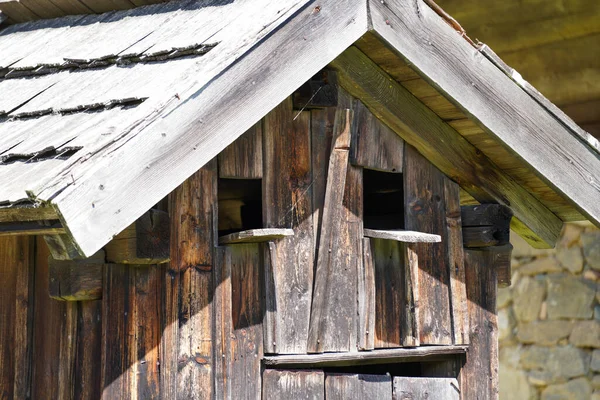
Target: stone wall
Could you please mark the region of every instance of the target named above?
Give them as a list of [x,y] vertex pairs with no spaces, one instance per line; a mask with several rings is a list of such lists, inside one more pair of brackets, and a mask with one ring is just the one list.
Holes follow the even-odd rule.
[[551,400],[566,399],[573,400],[586,399],[600,400],[600,231],[589,224],[566,224],[556,249],[550,250],[535,250],[513,233],[513,271],[511,287],[498,290],[498,313],[500,352],[500,400],[531,399]]

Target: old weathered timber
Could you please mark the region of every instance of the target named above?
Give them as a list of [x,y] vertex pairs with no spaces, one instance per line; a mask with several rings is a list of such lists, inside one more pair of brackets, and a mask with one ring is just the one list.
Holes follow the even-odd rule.
[[32,372],[31,365],[33,325],[32,324],[34,305],[30,300],[33,294],[34,260],[35,239],[31,237],[14,237],[0,238],[0,274],[3,280],[3,286],[0,292],[0,315],[2,315],[2,324],[0,324],[0,396],[8,398],[29,398],[31,394],[31,382]]
[[444,190],[446,222],[446,249],[447,253],[449,270],[450,308],[452,322],[453,344],[469,344],[469,319],[467,305],[467,298],[463,246],[462,237],[460,195],[460,188],[456,183],[448,179],[444,180]]
[[407,243],[437,243],[441,242],[441,236],[439,235],[413,231],[397,230],[377,230],[364,228],[364,236],[367,237],[379,239],[384,239]]
[[171,247],[171,262],[163,267],[164,278],[163,291],[163,332],[161,340],[161,385],[165,397],[174,398],[201,399],[210,398],[213,392],[213,274],[212,269],[215,264],[214,249],[216,238],[217,188],[217,162],[215,158],[185,182],[171,194],[169,198],[172,236]]
[[397,376],[393,378],[393,400],[459,400],[461,396],[457,379],[453,378],[408,377],[399,377]]
[[103,388],[102,399],[133,398],[158,399],[160,395],[159,354],[158,347],[161,335],[160,322],[160,267],[154,266],[117,264],[105,269],[103,286],[102,317],[101,379]]
[[262,287],[261,283],[263,275],[262,267],[263,263],[262,254],[259,244],[240,244],[233,246],[229,246],[227,251],[230,252],[231,270],[231,344],[229,358],[231,373],[231,399],[258,399],[261,395],[261,361],[263,354],[263,332],[261,324],[263,319],[262,304]]
[[358,308],[357,312],[358,316],[357,345],[359,350],[371,350],[375,348],[375,338],[376,334],[375,325],[376,303],[376,285],[374,257],[371,246],[371,239],[364,237],[363,244],[363,262],[359,264],[357,293],[358,295]]
[[463,226],[462,230],[464,247],[473,248],[495,246],[503,245],[509,242],[510,238],[510,228],[508,227],[503,229],[497,226]]
[[215,266],[213,269],[213,273],[215,289],[214,300],[214,356],[214,392],[215,398],[222,399],[231,399],[231,356],[232,308],[231,263],[231,253],[228,247],[218,247],[215,252]]
[[262,144],[262,121],[253,126],[219,154],[218,158],[219,168],[219,177],[223,178],[244,179],[261,179],[263,175]]
[[[450,308],[449,283],[449,263],[447,250],[442,244],[416,243],[414,248],[418,256],[419,306],[419,335],[421,344],[452,344],[452,324]],[[448,178],[419,153],[413,146],[405,145],[404,168],[405,224],[406,229],[441,235],[443,242],[447,241],[445,195],[445,182]]]
[[465,263],[468,303],[468,310],[470,321],[470,343],[466,363],[461,373],[461,386],[464,399],[498,399],[498,326],[496,310],[497,280],[497,274],[495,266],[495,253],[486,249],[465,249]]
[[106,265],[109,269],[111,265],[105,263],[105,255],[104,251],[100,251],[93,256],[87,259],[81,260],[68,260],[66,261],[54,260],[51,256],[48,261],[49,269],[49,297],[59,300],[70,301],[97,300],[102,298],[102,289],[103,269]]
[[168,213],[160,210],[152,209],[143,215],[133,224],[120,233],[110,242],[105,247],[107,261],[112,263],[131,264],[159,264],[169,261],[170,255],[170,225]]
[[461,220],[463,226],[492,226],[505,227],[510,225],[510,221],[513,215],[512,211],[509,207],[499,204],[479,204],[477,205],[467,205],[461,207]]
[[309,327],[311,298],[313,289],[314,253],[314,225],[312,200],[313,178],[311,166],[311,145],[310,112],[295,113],[292,109],[292,99],[288,98],[265,117],[263,140],[264,144],[263,213],[264,225],[267,229],[274,228],[285,228],[286,232],[293,228],[293,235],[269,244],[265,267],[265,295],[266,303],[264,327],[265,341],[265,353],[305,353]]
[[415,253],[404,243],[383,239],[371,239],[370,245],[375,274],[375,337],[374,348],[386,348],[406,346],[419,346],[419,308],[418,263]]
[[350,159],[352,164],[375,170],[397,173],[402,173],[403,164],[404,142],[398,135],[374,116],[360,101],[356,101],[355,105],[354,118],[352,132],[352,143],[350,153]]
[[392,392],[392,384],[390,375],[345,374],[339,373],[327,373],[325,380],[325,399],[335,400],[390,399]]
[[[398,53],[442,92],[497,139],[530,165],[543,180],[574,201],[581,212],[597,222],[600,218],[600,205],[596,200],[600,192],[600,184],[591,178],[599,175],[597,156],[553,114],[548,111],[481,53],[473,51],[473,47],[459,35],[438,15],[420,0],[413,2],[394,0],[384,2],[369,0],[373,25],[377,35],[391,45]],[[510,205],[515,211],[515,216],[526,223],[520,209],[511,200]],[[547,242],[551,247],[554,243],[555,235],[545,237],[541,235],[542,240],[554,239]],[[460,70],[453,67],[461,64]],[[496,100],[490,103],[490,96]],[[524,131],[529,133],[525,136],[521,135]],[[576,164],[577,172],[572,170]]]
[[348,353],[326,353],[320,354],[298,355],[264,356],[265,365],[276,368],[317,368],[347,366],[380,364],[435,361],[448,359],[463,355],[467,352],[468,346],[462,346],[453,345],[449,346],[424,346],[412,348],[385,349]]
[[271,370],[265,370],[263,373],[263,381],[262,400],[298,399],[325,400],[324,386],[325,382],[325,375],[323,371],[315,370],[297,370],[293,371]]
[[293,229],[279,228],[265,228],[263,229],[255,229],[238,232],[219,237],[219,244],[224,245],[240,243],[258,243],[272,241],[295,235]]
[[[338,71],[338,78],[342,87],[362,101],[373,113],[407,142],[413,146],[433,164],[462,187],[480,202],[496,202],[510,205],[516,217],[512,227],[531,244],[538,247],[553,246],[562,228],[562,222],[537,199],[505,174],[472,145],[426,106],[414,98],[412,94],[384,72],[358,49],[351,47],[334,60],[332,64]],[[486,171],[477,174],[473,171]]]
[[[352,110],[341,107],[337,109],[334,130],[334,135],[328,169],[315,276],[315,285],[311,310],[308,348],[308,352],[339,351],[348,351],[356,346],[356,308],[357,262],[362,262],[362,250],[358,251],[352,244],[358,245],[360,238],[352,237],[352,233],[358,233],[357,222],[350,218],[348,206],[352,208],[357,206],[357,200],[346,195],[345,192],[349,192],[354,196],[361,196],[363,191],[356,186],[360,177],[349,165],[350,130],[352,115]],[[350,106],[350,103],[340,99],[340,104]],[[347,177],[351,177],[347,186]]]
[[33,221],[0,223],[0,236],[19,235],[55,235],[64,234],[65,230],[59,220],[45,220],[43,221]]
[[47,246],[52,256],[56,260],[68,260],[83,259],[82,255],[76,247],[71,238],[66,234],[60,234],[56,235],[45,235],[44,238]]

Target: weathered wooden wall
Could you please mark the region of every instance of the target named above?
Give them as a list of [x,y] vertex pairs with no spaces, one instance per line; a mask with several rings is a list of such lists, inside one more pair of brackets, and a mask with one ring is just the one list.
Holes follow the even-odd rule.
[[[291,98],[283,102],[248,132],[169,195],[170,237],[170,262],[161,264],[121,264],[100,254],[101,291],[88,288],[97,278],[86,281],[85,291],[70,282],[70,288],[94,300],[62,301],[49,297],[49,288],[61,299],[61,279],[79,274],[50,272],[46,242],[23,237],[0,237],[0,268],[3,284],[0,294],[0,398],[122,399],[196,399],[289,398],[301,392],[318,398],[402,398],[405,392],[419,396],[440,382],[425,382],[421,394],[418,380],[397,379],[364,365],[359,373],[323,370],[316,361],[311,371],[272,369],[262,362],[264,356],[299,355],[310,365],[314,353],[336,359],[330,352],[342,352],[358,366],[361,353],[370,353],[368,363],[377,362],[377,354],[382,354],[381,363],[418,362],[424,353],[429,362],[442,353],[453,360],[452,369],[437,365],[442,377],[458,377],[453,350],[469,343],[469,313],[478,316],[475,303],[467,303],[458,186],[375,118],[364,105],[343,91],[338,93],[336,106],[295,110]],[[262,223],[269,236],[257,231],[229,244],[218,245],[219,179],[262,179]],[[392,228],[424,232],[401,235],[368,225],[370,238],[365,234],[365,212],[369,213],[368,223],[393,224]],[[364,168],[386,172],[383,186],[374,189]],[[421,353],[411,347],[437,345]],[[386,213],[377,216],[378,201]],[[426,376],[431,366],[417,370]]]

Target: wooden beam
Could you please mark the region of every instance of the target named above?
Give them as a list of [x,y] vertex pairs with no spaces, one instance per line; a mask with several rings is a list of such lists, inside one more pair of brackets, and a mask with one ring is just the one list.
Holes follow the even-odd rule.
[[19,222],[32,221],[55,220],[59,218],[58,215],[54,209],[50,207],[2,207],[0,210],[0,222]]
[[53,235],[64,234],[65,230],[59,220],[46,220],[42,221],[34,221],[18,222],[0,223],[0,236],[23,235]]
[[562,228],[562,221],[544,206],[541,202],[506,175],[479,151],[404,88],[384,72],[357,48],[351,47],[333,61],[332,65],[339,71],[338,78],[341,85],[354,96],[359,98],[373,113],[422,154],[445,174],[460,184],[464,189],[481,202],[496,202],[510,206],[515,214],[517,222],[512,227],[531,244],[536,247],[546,247],[553,246]]
[[48,258],[49,270],[49,296],[57,300],[70,301],[97,300],[102,298],[102,287],[103,269],[105,266],[105,255],[104,251],[100,251],[93,256],[87,259],[81,260],[70,260],[64,261],[56,260],[51,257]]
[[[585,144],[558,119],[465,40],[434,11],[421,0],[409,2],[399,0],[379,1],[369,0],[373,28],[376,34],[390,46],[428,81],[508,149],[529,164],[540,178],[570,201],[581,212],[597,224],[600,224],[600,204],[597,200],[600,196],[600,164],[597,153]],[[524,222],[548,244],[553,245],[555,239],[525,220],[523,210],[518,210],[514,202],[510,202],[516,216]]]
[[424,346],[412,348],[403,348],[347,353],[327,353],[319,354],[297,355],[266,356],[263,358],[265,366],[269,367],[286,368],[316,368],[345,366],[415,362],[423,362],[451,358],[455,356],[465,354],[469,346],[455,345],[448,346]]
[[397,230],[377,230],[364,228],[364,236],[374,238],[391,240],[409,243],[437,243],[441,242],[441,236],[439,235],[413,231]]
[[170,221],[168,213],[158,210],[152,209],[147,212],[134,223],[127,228],[106,245],[106,258],[108,262],[122,264],[158,264],[168,262],[170,258]]
[[255,229],[242,231],[219,237],[219,245],[226,245],[240,243],[258,243],[271,241],[294,235],[293,229],[279,228],[266,228],[262,229]]

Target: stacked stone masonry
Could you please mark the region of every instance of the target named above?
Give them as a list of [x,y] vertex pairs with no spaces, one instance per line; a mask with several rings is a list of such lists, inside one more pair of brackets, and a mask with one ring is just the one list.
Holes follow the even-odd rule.
[[498,290],[498,312],[500,355],[500,400],[524,399],[539,400],[600,400],[600,230],[587,223],[571,223],[565,225],[560,240],[554,250],[535,250],[513,233],[512,287]]

